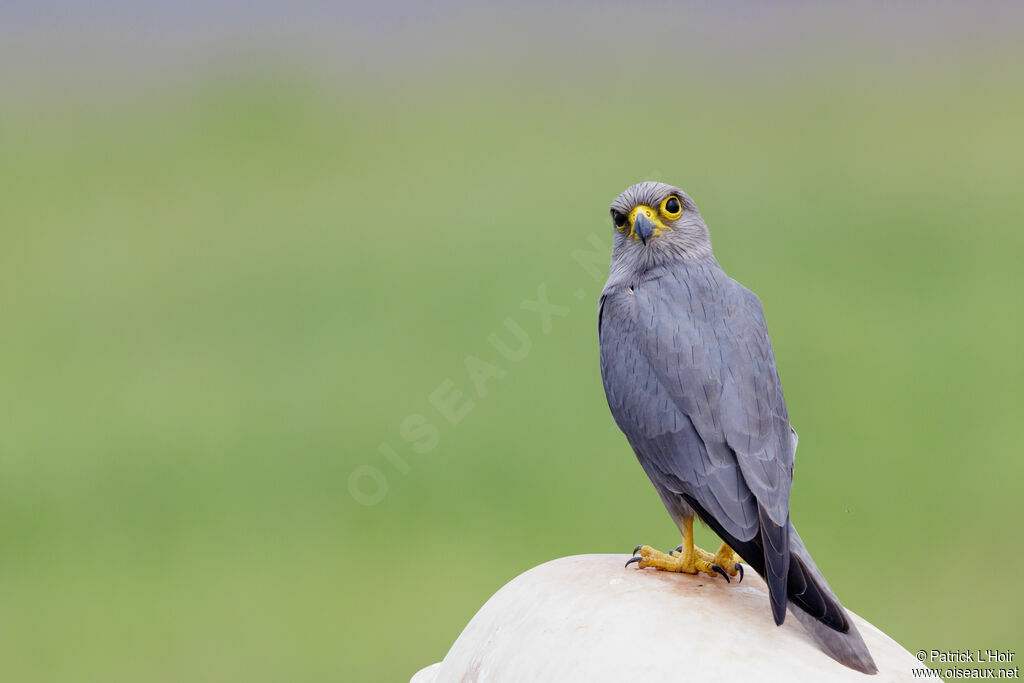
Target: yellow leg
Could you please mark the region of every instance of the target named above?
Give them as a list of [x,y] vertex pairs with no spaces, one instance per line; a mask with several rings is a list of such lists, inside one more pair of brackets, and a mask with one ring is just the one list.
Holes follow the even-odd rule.
[[659,570],[695,574],[701,572],[711,575],[720,574],[727,579],[742,571],[738,566],[738,559],[729,546],[723,543],[718,553],[714,555],[694,545],[693,534],[693,518],[683,521],[683,543],[678,549],[666,554],[645,545],[639,546],[634,550],[634,556],[626,564],[637,563],[638,568],[652,567]]

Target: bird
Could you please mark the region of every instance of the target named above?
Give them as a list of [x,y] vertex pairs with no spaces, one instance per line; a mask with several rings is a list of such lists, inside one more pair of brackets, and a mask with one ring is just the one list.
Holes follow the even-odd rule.
[[[665,571],[743,579],[743,561],[766,580],[774,623],[781,625],[790,611],[822,650],[838,662],[866,674],[877,673],[876,665],[855,625],[811,557],[790,518],[789,506],[798,436],[790,421],[762,306],[757,295],[727,275],[713,254],[709,230],[693,199],[678,187],[650,181],[630,186],[610,206],[614,235],[608,279],[601,293],[598,308],[598,331],[602,380],[611,412],[682,535],[682,545],[667,554],[641,544],[626,565]],[[715,554],[694,546],[694,517],[712,529],[723,541]]]

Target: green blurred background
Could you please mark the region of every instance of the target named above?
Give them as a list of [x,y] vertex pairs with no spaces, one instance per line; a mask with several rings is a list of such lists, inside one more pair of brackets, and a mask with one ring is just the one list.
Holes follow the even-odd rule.
[[[506,581],[536,564],[564,555],[677,544],[675,529],[610,416],[599,377],[595,313],[612,235],[607,205],[628,184],[650,178],[681,185],[701,206],[722,265],[763,299],[800,448],[791,512],[817,561],[844,602],[909,649],[1017,648],[1024,633],[1021,586],[1022,358],[1024,95],[1017,9],[987,4],[981,9],[741,3],[710,9],[668,6],[388,4],[373,9],[300,3],[300,11],[188,2],[176,9],[110,1],[88,11],[57,2],[9,13],[3,28],[0,133],[0,661],[8,681],[402,681],[442,656],[477,608]],[[505,361],[487,341],[492,333],[514,345],[508,318],[531,339],[523,359]],[[527,306],[541,288],[563,310],[547,330]],[[466,371],[468,356],[499,367],[482,397]],[[464,418],[453,426],[429,397],[461,391]]]

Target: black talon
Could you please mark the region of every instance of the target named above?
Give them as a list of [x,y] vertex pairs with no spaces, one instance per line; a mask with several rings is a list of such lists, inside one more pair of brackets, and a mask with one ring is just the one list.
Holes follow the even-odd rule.
[[681,553],[682,551],[683,546],[681,544],[674,550],[677,552]]
[[727,582],[732,583],[728,575],[722,568],[717,565],[712,565],[711,568],[716,572],[722,575],[727,581]]
[[637,545],[633,550],[633,556],[634,554],[635,556],[642,546],[642,543],[641,545]]
[[625,563],[625,567],[627,567],[631,564],[635,562],[639,562],[644,558],[637,556],[635,556],[631,558]]
[[739,581],[737,582],[742,582],[742,581],[744,577],[744,570],[742,564],[736,562],[735,567],[739,573]]

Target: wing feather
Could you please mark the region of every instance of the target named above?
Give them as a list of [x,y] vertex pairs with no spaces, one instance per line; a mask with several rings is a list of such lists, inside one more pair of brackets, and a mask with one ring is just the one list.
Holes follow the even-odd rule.
[[642,282],[604,292],[598,317],[603,377],[611,411],[664,499],[672,494],[692,498],[698,509],[713,517],[715,525],[738,543],[753,540],[764,550],[763,564],[773,595],[773,610],[778,622],[785,614],[786,579],[789,570],[788,513],[796,440],[791,426],[760,301],[713,263],[649,271]]

